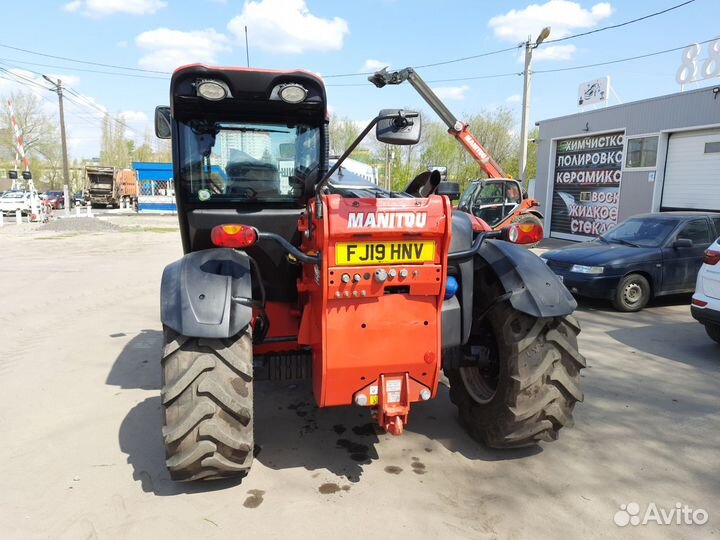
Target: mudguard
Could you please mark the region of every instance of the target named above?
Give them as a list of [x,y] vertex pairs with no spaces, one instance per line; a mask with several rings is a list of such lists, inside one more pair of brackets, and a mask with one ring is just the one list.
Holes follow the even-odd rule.
[[161,317],[162,323],[184,336],[204,338],[228,338],[236,335],[252,320],[252,286],[250,261],[247,254],[230,249],[214,248],[186,254],[183,258],[168,265],[163,272],[161,288]]
[[541,259],[524,247],[500,240],[485,240],[475,258],[476,269],[483,261],[490,266],[498,277],[506,292],[512,292],[509,300],[514,309],[535,317],[556,317],[570,314],[578,307],[575,300],[567,289]]

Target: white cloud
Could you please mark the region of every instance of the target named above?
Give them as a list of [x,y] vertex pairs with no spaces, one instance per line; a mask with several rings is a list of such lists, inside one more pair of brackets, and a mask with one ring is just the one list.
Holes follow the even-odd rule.
[[564,45],[541,47],[534,50],[533,55],[533,60],[558,60],[563,61],[572,59],[576,49],[575,45]]
[[505,101],[507,103],[518,103],[522,100],[522,96],[518,94],[514,94],[509,96],[508,96]]
[[492,17],[488,22],[488,26],[493,29],[497,37],[504,40],[517,42],[527,40],[529,34],[534,40],[543,27],[550,26],[553,31],[549,39],[564,37],[576,30],[592,28],[602,20],[610,16],[612,12],[611,3],[603,2],[593,5],[589,10],[582,7],[579,3],[566,0],[550,0],[543,4],[532,4],[521,10],[513,9],[502,15]]
[[182,31],[165,28],[159,28],[139,34],[135,39],[136,46],[149,51],[139,59],[139,64],[146,69],[166,70],[171,71],[181,65],[198,62],[216,64],[219,53],[231,50],[229,46],[227,37],[211,28],[193,31]]
[[119,115],[125,123],[145,123],[149,120],[146,112],[129,110],[120,112]]
[[368,72],[372,71],[372,72],[380,70],[386,67],[390,68],[391,64],[389,62],[373,59],[367,59],[363,65],[360,71]]
[[432,89],[437,95],[441,100],[453,100],[457,101],[465,99],[465,93],[470,87],[466,85],[461,86],[452,87],[433,87]]
[[77,11],[81,8],[83,4],[82,0],[74,0],[64,5],[63,8],[65,11],[73,13]]
[[149,15],[153,14],[167,6],[167,1],[163,0],[74,0],[64,5],[63,10],[70,12],[75,12],[82,11],[83,15],[98,17],[116,14],[145,15]]
[[80,81],[80,77],[74,75],[62,74],[56,74],[48,73],[47,76],[54,80],[61,80],[64,86],[69,86],[73,87],[79,84]]
[[244,43],[245,26],[248,27],[250,49],[257,48],[274,53],[285,53],[296,54],[312,51],[328,51],[342,49],[344,37],[349,31],[348,24],[343,18],[325,19],[311,14],[304,0],[260,0],[245,2],[242,12],[228,23],[228,28],[240,42]]

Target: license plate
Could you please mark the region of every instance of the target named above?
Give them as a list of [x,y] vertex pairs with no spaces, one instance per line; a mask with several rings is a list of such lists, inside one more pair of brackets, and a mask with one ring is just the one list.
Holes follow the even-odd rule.
[[402,241],[400,242],[374,242],[340,243],[336,244],[336,265],[344,266],[387,264],[421,263],[433,261],[435,257],[435,241]]

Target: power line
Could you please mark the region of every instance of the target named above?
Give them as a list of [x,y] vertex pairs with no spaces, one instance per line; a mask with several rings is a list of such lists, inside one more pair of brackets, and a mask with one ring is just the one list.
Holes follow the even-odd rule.
[[603,31],[623,27],[638,22],[663,14],[685,6],[691,3],[695,2],[695,0],[688,0],[686,1],[663,10],[648,14],[644,16],[633,19],[620,23],[603,27],[596,29],[568,36],[560,38],[546,40],[544,43],[555,43],[589,35],[592,34]]
[[[686,1],[663,10],[655,12],[633,19],[616,24],[607,26],[593,30],[546,41],[543,43],[548,43],[564,41],[577,38],[607,30],[618,28],[658,16],[687,5],[697,0],[686,0]],[[501,49],[464,57],[420,65],[414,66],[414,69],[419,69],[456,63],[516,50],[525,45],[522,43],[518,45]],[[372,72],[361,72],[354,73],[323,75],[323,78],[335,78],[368,75],[372,75]]]
[[[494,74],[469,77],[456,78],[427,80],[426,82],[431,84],[433,83],[452,82],[456,82],[472,80],[491,79],[522,75],[522,72],[514,72],[510,73]],[[330,84],[324,86],[328,87],[369,87],[368,83],[349,83],[345,84]]]
[[76,59],[68,57],[44,53],[22,48],[0,43],[0,47],[30,54],[45,57],[76,63],[92,65],[96,66],[140,72],[152,73],[170,75],[170,72],[155,70],[151,70],[111,64]]
[[[533,71],[533,74],[550,73],[568,71],[588,68],[620,63],[645,58],[682,50],[689,46],[688,44],[682,46],[645,54],[608,61],[578,66],[574,66],[563,68],[559,68]],[[705,44],[716,40],[719,38],[712,38],[696,43],[699,45]]]
[[[570,71],[621,63],[664,54],[681,50],[694,44],[685,44],[685,45],[644,54],[596,63],[560,68],[541,70],[533,70],[533,74],[539,74]],[[431,81],[427,81],[428,83],[447,82],[458,82],[479,79],[496,78],[522,75],[522,72],[514,73],[492,74],[474,77],[451,78],[443,79],[436,79]],[[334,87],[353,86],[370,88],[370,84],[341,84],[325,85]],[[701,45],[713,42],[719,38],[716,37],[698,42],[695,43]]]
[[[100,107],[72,88],[67,86],[63,86],[67,93],[71,94],[75,98],[71,98],[66,94],[65,96],[66,100],[79,106],[91,107],[103,115],[107,115],[110,120],[119,124],[136,135],[140,135],[137,131],[124,122],[111,116],[108,111]],[[52,91],[53,90],[31,79],[16,73],[0,66],[0,70],[15,78],[16,79],[6,79],[26,86],[31,85],[44,90]],[[38,72],[27,70],[36,75],[43,75]]]
[[[86,60],[46,53],[0,43],[0,47],[7,49],[43,57],[75,63],[128,71],[164,75],[172,75],[169,71],[153,70]],[[546,41],[545,43],[555,43],[589,35],[607,30],[619,28],[655,17],[683,7],[697,0],[687,0],[674,6],[614,25],[610,25],[593,30]],[[418,69],[441,66],[480,58],[515,50],[522,45],[518,45],[468,56],[414,66]],[[63,67],[44,64],[34,64],[45,67],[55,67],[111,75],[164,79],[164,77],[151,77],[139,75],[116,73],[105,71]],[[325,79],[372,75],[372,72],[357,72],[355,73],[347,73],[324,75]],[[31,66],[30,62],[25,62]]]
[[[505,48],[460,58],[420,65],[414,66],[415,69],[425,68],[461,62],[469,60],[493,55],[515,50],[519,48],[519,45]],[[327,75],[323,75],[323,78],[336,78],[369,75],[375,74],[372,72],[359,72],[357,73],[335,74]]]
[[144,75],[128,73],[123,73],[101,70],[97,70],[67,66],[62,66],[54,64],[46,64],[14,59],[0,58],[0,61],[9,62],[21,63],[25,65],[29,65],[75,71],[126,77],[162,80],[169,80],[169,77],[165,77],[148,75]]

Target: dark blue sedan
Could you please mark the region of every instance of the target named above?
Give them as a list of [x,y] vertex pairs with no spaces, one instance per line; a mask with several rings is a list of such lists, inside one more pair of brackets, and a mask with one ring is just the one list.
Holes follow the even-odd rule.
[[635,216],[621,223],[594,240],[543,253],[541,257],[562,280],[571,293],[581,296],[611,300],[615,308],[621,311],[637,311],[643,308],[652,297],[693,292],[698,271],[702,263],[703,253],[720,234],[720,213],[684,212],[662,212]]

